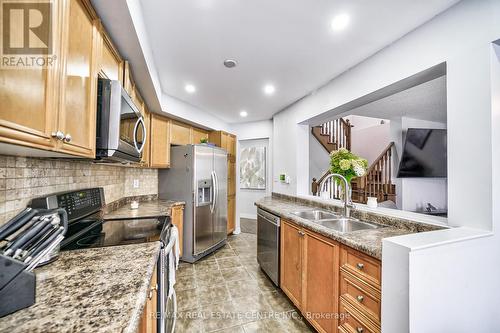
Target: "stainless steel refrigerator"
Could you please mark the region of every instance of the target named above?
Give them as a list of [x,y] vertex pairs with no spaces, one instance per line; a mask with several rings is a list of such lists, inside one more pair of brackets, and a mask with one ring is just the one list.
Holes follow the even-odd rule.
[[159,170],[159,199],[180,200],[185,201],[183,233],[183,253],[181,259],[188,262],[194,262],[212,252],[225,244],[227,236],[227,152],[220,148],[202,144],[198,145],[173,146],[171,150],[170,169]]

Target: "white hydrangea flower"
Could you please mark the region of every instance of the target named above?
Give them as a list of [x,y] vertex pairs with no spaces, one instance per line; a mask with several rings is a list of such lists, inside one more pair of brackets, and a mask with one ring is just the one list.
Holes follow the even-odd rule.
[[357,164],[359,163],[354,164],[353,162],[353,169],[356,175],[356,176],[360,177],[364,175],[365,173],[365,171],[362,165]]

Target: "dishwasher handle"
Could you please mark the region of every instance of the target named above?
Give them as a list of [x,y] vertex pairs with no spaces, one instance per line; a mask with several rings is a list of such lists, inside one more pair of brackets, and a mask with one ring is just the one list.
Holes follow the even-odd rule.
[[259,217],[265,220],[278,227],[280,226],[280,217],[279,217],[268,212],[259,208],[257,212],[258,217]]

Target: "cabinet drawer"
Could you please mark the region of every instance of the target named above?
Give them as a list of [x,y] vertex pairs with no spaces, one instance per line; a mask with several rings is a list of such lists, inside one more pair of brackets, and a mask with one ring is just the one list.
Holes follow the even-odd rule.
[[339,307],[339,313],[343,315],[340,322],[339,330],[340,332],[359,333],[380,333],[380,327],[368,321],[347,302],[342,296]]
[[350,272],[360,277],[364,280],[371,283],[380,289],[381,281],[381,266],[379,261],[369,256],[352,249],[344,246],[341,251],[341,268],[346,271]]
[[354,306],[369,316],[375,321],[380,322],[381,302],[381,296],[379,291],[355,276],[345,272],[341,272],[340,287],[340,295],[342,296]]

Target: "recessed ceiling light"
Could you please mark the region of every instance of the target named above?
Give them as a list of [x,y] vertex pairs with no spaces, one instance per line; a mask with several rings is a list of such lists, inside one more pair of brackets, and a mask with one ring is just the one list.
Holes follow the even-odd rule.
[[247,112],[243,110],[244,111],[242,111],[239,113],[241,117],[247,117],[248,115],[248,113]]
[[191,93],[189,94],[196,92],[196,88],[195,86],[191,84],[187,84],[185,87],[186,92]]
[[275,93],[276,87],[275,89],[274,85],[270,84],[266,84],[263,89],[265,94],[267,95],[271,95]]
[[228,60],[225,60],[223,64],[224,64],[224,66],[228,68],[232,68],[236,67],[237,63],[236,61],[231,59],[226,59]]
[[348,14],[342,13],[344,14],[340,14],[334,17],[331,22],[331,26],[332,30],[336,31],[340,31],[345,29],[348,25],[350,21],[350,17]]

